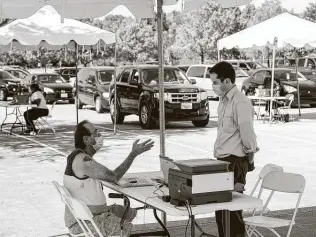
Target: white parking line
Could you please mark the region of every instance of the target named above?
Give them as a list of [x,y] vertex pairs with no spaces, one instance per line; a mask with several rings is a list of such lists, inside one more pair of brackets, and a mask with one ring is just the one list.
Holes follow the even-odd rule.
[[[167,139],[166,142],[167,143],[183,147],[199,151],[207,153],[211,153],[213,151],[209,151],[202,149],[190,146],[179,143],[174,142],[169,139]],[[119,132],[132,135],[138,136],[142,136],[152,138],[156,140],[159,140],[159,138],[153,137],[148,136],[150,135],[141,135],[137,133],[131,132],[126,131],[118,129]],[[96,127],[101,128],[107,130],[114,131],[114,129],[104,127],[100,126],[96,126]]]
[[[29,141],[33,142],[37,144],[53,151],[63,156],[68,156],[67,154],[55,148],[49,146],[34,139],[29,137],[24,136],[14,133],[11,134],[17,137],[22,138]],[[2,128],[3,132],[10,134],[10,130],[9,132],[7,129],[3,129]]]

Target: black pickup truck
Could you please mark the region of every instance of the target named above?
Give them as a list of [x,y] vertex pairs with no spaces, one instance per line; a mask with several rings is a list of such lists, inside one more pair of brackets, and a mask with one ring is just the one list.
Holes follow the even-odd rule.
[[[138,115],[140,124],[142,128],[147,129],[153,128],[159,121],[159,90],[158,69],[158,65],[135,65],[120,68],[120,72],[117,78],[117,112],[115,117],[114,112],[114,81],[111,82],[110,91],[110,110],[112,122],[116,121],[117,125],[123,123],[125,116],[133,114]],[[194,81],[190,81],[180,69],[167,65],[164,69],[164,85],[165,91],[164,95],[165,107],[165,115],[166,121],[191,121],[195,127],[205,127],[209,121],[209,104],[206,91],[194,85]]]

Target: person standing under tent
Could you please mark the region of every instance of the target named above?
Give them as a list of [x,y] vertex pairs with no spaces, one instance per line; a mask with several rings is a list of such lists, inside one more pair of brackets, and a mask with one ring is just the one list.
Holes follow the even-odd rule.
[[[229,162],[229,171],[234,172],[234,177],[235,191],[243,193],[246,182],[246,175],[248,171],[254,171],[254,153],[258,151],[256,137],[253,126],[254,115],[255,115],[254,109],[249,99],[236,88],[235,81],[236,76],[233,66],[226,62],[220,62],[210,69],[210,73],[214,91],[220,98],[220,102],[218,108],[218,123],[217,138],[214,145],[214,157],[223,161]],[[232,211],[230,214],[230,229],[231,237],[245,237],[245,226],[242,215],[242,211]],[[225,211],[216,211],[216,220],[218,227],[219,237],[225,237]]]

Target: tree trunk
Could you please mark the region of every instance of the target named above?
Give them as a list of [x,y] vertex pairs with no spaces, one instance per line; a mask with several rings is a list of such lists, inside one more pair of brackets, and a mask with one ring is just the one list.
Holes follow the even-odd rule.
[[202,50],[200,56],[201,54],[201,64],[204,64],[204,52]]

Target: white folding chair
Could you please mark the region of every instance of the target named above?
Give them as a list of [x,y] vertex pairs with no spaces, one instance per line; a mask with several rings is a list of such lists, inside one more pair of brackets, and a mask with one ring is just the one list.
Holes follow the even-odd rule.
[[262,168],[260,172],[257,180],[254,187],[253,188],[250,194],[250,196],[253,196],[255,191],[257,190],[257,188],[262,180],[263,180],[265,176],[271,172],[282,172],[283,170],[283,168],[277,165],[273,164],[267,164]]
[[290,114],[290,112],[291,106],[294,100],[294,95],[292,94],[288,94],[284,97],[286,97],[287,105],[286,105],[279,107],[278,106],[278,110],[280,114],[283,118],[283,121],[285,117],[283,116],[288,115],[289,117],[289,121],[293,121],[294,119]]
[[[248,195],[253,196],[254,196],[254,194],[257,189],[259,185],[265,177],[268,174],[272,172],[283,172],[283,168],[280,166],[273,164],[266,164],[261,170],[259,174],[256,182],[250,194]],[[264,210],[264,214],[266,214],[271,211],[267,208]],[[255,210],[255,214],[260,214],[261,212],[261,210]],[[253,211],[249,212],[245,211],[244,214],[248,214],[253,213]]]
[[36,122],[36,124],[39,128],[38,132],[39,134],[41,130],[46,130],[46,126],[47,127],[52,130],[55,135],[55,130],[53,126],[47,121],[52,118],[52,111],[56,103],[56,100],[52,105],[51,109],[49,110],[49,114],[46,116],[40,117]]
[[[252,217],[244,218],[244,223],[250,228],[247,228],[247,236],[251,237],[252,235],[259,236],[264,236],[255,228],[259,227],[269,229],[272,233],[278,237],[281,237],[274,228],[283,227],[289,227],[286,237],[290,236],[292,228],[295,223],[295,219],[300,202],[304,191],[306,182],[304,176],[297,174],[281,172],[271,172],[266,175],[262,182],[261,188],[258,197],[261,198],[263,190],[269,190],[270,194],[267,199],[262,210],[260,215],[253,215]],[[272,197],[275,192],[289,193],[298,194],[298,198],[296,204],[293,215],[291,220],[263,216],[264,211],[268,205]]]
[[[67,206],[79,225],[83,231],[84,232],[77,235],[70,233],[69,234],[73,237],[95,237],[95,236],[92,231],[87,224],[86,221],[90,221],[93,226],[99,237],[109,237],[107,236],[103,236],[93,219],[93,215],[87,205],[81,201],[77,200],[78,199],[73,198],[66,188],[55,181],[52,181],[52,182],[54,186],[61,196],[61,199],[63,203]],[[111,236],[114,237],[120,237],[118,236]],[[122,237],[122,233],[121,231],[121,235]]]

